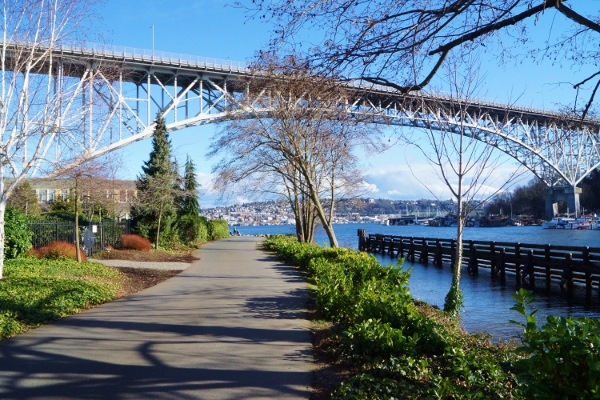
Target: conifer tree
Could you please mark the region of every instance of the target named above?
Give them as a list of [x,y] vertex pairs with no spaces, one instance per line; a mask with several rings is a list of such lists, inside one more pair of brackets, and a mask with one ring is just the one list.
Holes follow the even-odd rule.
[[195,165],[188,154],[185,166],[184,179],[183,194],[181,204],[182,208],[181,215],[191,215],[198,216],[200,209],[197,193],[199,185],[196,179]]
[[148,160],[142,167],[143,174],[138,176],[137,183],[138,196],[132,211],[134,232],[154,241],[156,248],[162,243],[178,239],[175,227],[177,212],[175,201],[179,196],[179,188],[177,184],[177,176],[176,165],[171,159],[171,145],[163,116],[159,114],[156,119],[156,124],[152,141],[152,150]]
[[200,206],[199,205],[197,193],[199,185],[196,179],[195,166],[188,154],[185,166],[183,182],[182,195],[180,199],[179,221],[178,225],[180,238],[188,245],[192,245],[197,244],[199,238],[202,221],[199,215]]

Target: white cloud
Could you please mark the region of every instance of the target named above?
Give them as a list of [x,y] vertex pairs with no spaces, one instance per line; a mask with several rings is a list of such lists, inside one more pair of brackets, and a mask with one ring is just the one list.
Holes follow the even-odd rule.
[[379,193],[380,191],[377,185],[373,183],[369,182],[363,181],[360,186],[361,186],[359,191],[365,194],[366,195]]
[[[393,199],[404,200],[426,198],[451,199],[451,192],[442,180],[434,167],[426,162],[412,162],[410,167],[402,156],[399,160],[380,164],[367,170],[366,174],[369,182],[377,187],[382,197]],[[505,183],[518,167],[515,163],[508,162],[497,167],[490,169],[489,177],[478,190],[478,197],[487,196],[494,192]],[[522,184],[531,179],[531,173],[524,173],[521,178],[516,184]]]

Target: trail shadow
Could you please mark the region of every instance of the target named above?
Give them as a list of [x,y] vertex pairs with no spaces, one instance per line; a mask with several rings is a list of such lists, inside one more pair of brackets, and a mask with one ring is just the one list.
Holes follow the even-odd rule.
[[287,292],[281,296],[270,296],[249,298],[246,303],[246,307],[251,314],[256,318],[277,319],[308,319],[308,313],[306,309],[308,300],[308,287],[304,289],[297,289]]
[[[117,362],[104,362],[39,350],[42,343],[31,343],[25,347],[15,342],[4,342],[0,348],[0,398],[5,399],[46,399],[50,398],[63,399],[193,399],[204,398],[198,395],[210,389],[218,389],[224,398],[230,398],[231,393],[237,393],[236,398],[256,398],[258,392],[262,398],[282,398],[293,397],[308,398],[309,394],[306,385],[305,373],[274,370],[263,370],[230,368],[226,371],[221,369],[204,367],[201,359],[194,367],[174,367],[162,362],[153,353],[153,347],[160,342],[148,342],[139,348],[140,355],[147,361],[147,365],[124,365]],[[277,395],[268,395],[263,388],[269,388],[275,391]]]
[[[309,330],[301,327],[295,320],[306,317],[305,307],[308,296],[308,286],[301,284],[303,278],[291,268],[277,263],[275,257],[265,257],[255,249],[250,250],[241,245],[244,256],[266,262],[241,280],[231,272],[222,272],[217,269],[210,276],[205,268],[190,268],[161,285],[125,299],[117,301],[0,343],[0,399],[141,399],[264,398],[268,399],[309,398],[312,372],[312,356]],[[211,251],[228,251],[227,243],[238,241],[248,243],[247,239],[234,238],[212,245]],[[262,290],[261,278],[274,290]],[[202,250],[205,259],[213,253]]]

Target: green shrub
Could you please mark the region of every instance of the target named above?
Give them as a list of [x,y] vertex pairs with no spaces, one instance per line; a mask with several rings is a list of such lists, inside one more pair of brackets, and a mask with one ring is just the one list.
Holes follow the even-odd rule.
[[5,242],[4,255],[5,259],[13,259],[26,252],[32,247],[31,239],[33,234],[28,227],[28,220],[26,216],[20,213],[15,209],[7,205],[5,215]]
[[205,217],[201,216],[200,218],[199,216],[198,235],[198,239],[199,243],[204,243],[209,241],[208,221]]
[[227,222],[223,220],[208,220],[208,236],[209,240],[213,241],[229,237],[229,228]]
[[410,271],[402,270],[402,261],[396,267],[382,266],[373,256],[339,247],[334,249],[299,243],[291,236],[275,235],[263,241],[265,248],[277,251],[279,257],[302,268],[316,284],[314,292],[317,314],[334,323],[331,330],[336,347],[334,353],[342,361],[351,365],[358,373],[341,384],[333,393],[333,399],[390,399],[394,398],[487,399],[516,398],[514,375],[501,367],[513,359],[509,351],[490,344],[488,340],[466,334],[453,321],[443,325],[429,316],[442,311],[429,309],[428,314],[423,314],[409,292],[408,283]]
[[7,260],[4,269],[4,277],[0,282],[0,339],[4,339],[50,321],[69,315],[96,304],[102,303],[113,299],[118,288],[118,282],[120,274],[116,269],[107,267],[97,263],[79,263],[64,258],[55,260],[22,257],[14,260]]
[[527,314],[527,306],[534,301],[533,293],[522,288],[513,296],[517,303],[512,309],[525,317],[526,323],[513,322],[523,327],[523,345],[516,350],[527,357],[517,361],[515,365],[521,373],[520,380],[522,391],[527,399],[585,399],[600,398],[600,320],[585,317],[569,318],[553,316],[548,316],[545,324],[538,330],[535,314],[537,310]]
[[200,230],[201,221],[199,216],[195,215],[182,215],[177,222],[177,228],[179,233],[179,237],[183,244],[190,246],[197,246],[201,241],[199,240]]

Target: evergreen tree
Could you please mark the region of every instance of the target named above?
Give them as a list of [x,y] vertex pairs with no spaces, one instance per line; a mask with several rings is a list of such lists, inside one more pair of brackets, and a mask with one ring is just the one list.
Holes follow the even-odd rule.
[[188,245],[194,245],[198,243],[202,221],[199,215],[199,211],[200,207],[198,201],[197,193],[199,185],[196,179],[195,166],[188,154],[186,162],[183,182],[182,195],[180,199],[179,223],[178,224],[180,238]]
[[179,189],[177,185],[177,176],[176,165],[171,159],[171,145],[163,116],[159,114],[156,119],[156,126],[153,134],[152,149],[148,160],[142,167],[143,174],[137,178],[137,186],[138,194],[136,203],[132,209],[133,225],[133,231],[153,241],[157,249],[161,243],[165,244],[177,240],[176,220],[177,212],[175,201],[179,195]]
[[195,165],[188,154],[185,166],[184,179],[183,193],[181,205],[182,205],[182,215],[193,215],[198,216],[200,209],[197,193],[199,185],[196,179]]
[[42,210],[38,203],[38,199],[34,190],[33,190],[28,182],[25,182],[17,187],[7,200],[7,205],[13,207],[21,213],[30,216],[37,216],[41,214]]

